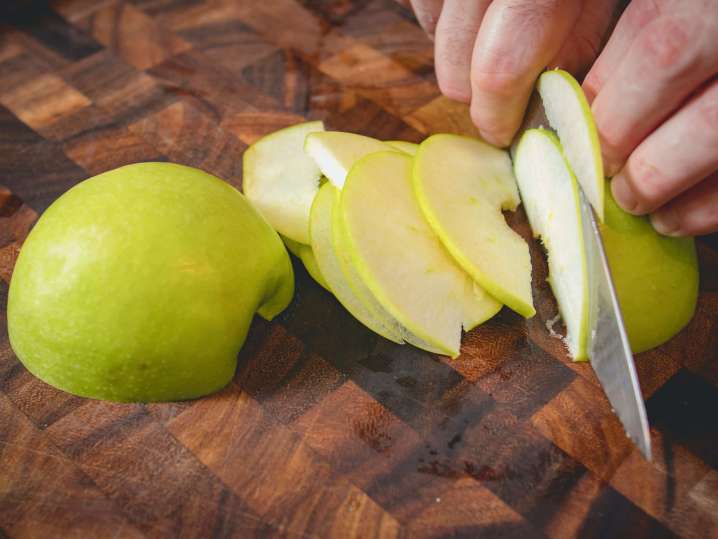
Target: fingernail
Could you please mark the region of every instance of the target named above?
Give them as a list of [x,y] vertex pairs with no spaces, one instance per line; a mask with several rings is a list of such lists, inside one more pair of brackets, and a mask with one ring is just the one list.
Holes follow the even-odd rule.
[[613,196],[621,207],[629,213],[633,213],[637,209],[638,203],[628,183],[625,173],[622,172],[614,176],[611,182],[611,188]]
[[663,235],[670,236],[675,236],[679,235],[679,227],[680,229],[679,217],[677,213],[674,209],[666,209],[653,213],[650,218],[652,225],[656,231]]

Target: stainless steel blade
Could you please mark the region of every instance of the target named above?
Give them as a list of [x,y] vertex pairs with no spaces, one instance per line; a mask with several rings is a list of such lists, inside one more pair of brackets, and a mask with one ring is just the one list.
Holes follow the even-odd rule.
[[[646,459],[651,460],[651,446],[646,412],[631,351],[606,256],[595,216],[581,189],[579,189],[589,281],[589,329],[589,356],[593,368],[615,413],[620,419],[627,434],[638,447]],[[534,93],[529,104],[525,118],[511,148],[512,157],[522,134],[528,129],[539,127],[550,128],[540,97]]]
[[589,357],[592,366],[614,411],[621,421],[627,434],[638,447],[648,461],[652,458],[650,437],[646,412],[632,355],[600,233],[593,210],[580,190],[581,209],[586,248],[590,295],[589,340]]

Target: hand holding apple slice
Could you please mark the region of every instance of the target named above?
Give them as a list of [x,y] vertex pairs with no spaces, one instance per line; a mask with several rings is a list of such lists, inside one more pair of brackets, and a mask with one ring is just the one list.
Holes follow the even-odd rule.
[[604,218],[604,189],[605,181],[599,139],[592,113],[584,93],[577,81],[567,71],[556,69],[542,74],[539,78],[537,88],[542,100],[546,116],[552,128],[557,132],[565,155],[586,197],[595,210],[601,222]]
[[508,226],[501,212],[502,209],[515,209],[520,201],[508,153],[479,140],[455,135],[442,134],[429,137],[421,144],[414,160],[413,173],[414,189],[425,218],[451,254],[465,271],[491,295],[525,317],[534,316],[531,287],[531,266],[528,244]]
[[243,191],[252,204],[258,209],[273,228],[282,235],[303,244],[309,244],[309,216],[311,205],[319,188],[321,173],[314,161],[303,152],[304,140],[308,133],[318,132],[324,129],[322,122],[317,121],[299,124],[280,130],[265,136],[250,146],[244,154],[243,161]]
[[578,185],[562,151],[559,141],[553,133],[544,129],[530,129],[524,133],[517,146],[514,163],[516,177],[526,213],[535,236],[540,237],[548,254],[549,282],[557,300],[559,309],[567,329],[566,344],[572,357],[576,360],[587,360],[588,325],[589,321],[589,288],[583,226],[581,216]]

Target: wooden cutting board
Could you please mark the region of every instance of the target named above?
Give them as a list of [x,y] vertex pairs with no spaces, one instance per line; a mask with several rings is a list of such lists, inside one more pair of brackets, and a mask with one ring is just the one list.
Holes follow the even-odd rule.
[[[571,363],[544,325],[557,311],[545,281],[545,262],[534,244],[536,318],[527,321],[506,310],[466,336],[457,361],[390,344],[362,327],[296,263],[297,295],[289,309],[272,324],[257,320],[241,353],[235,381],[219,394],[192,402],[150,405],[113,404],[77,398],[47,386],[28,373],[13,355],[7,339],[5,309],[10,273],[20,245],[38,215],[67,188],[90,175],[136,161],[169,160],[199,167],[241,187],[241,152],[260,135],[307,118],[325,120],[328,126],[382,138],[418,141],[433,132],[474,133],[465,107],[441,98],[433,75],[432,46],[407,12],[390,1],[198,0],[57,0],[48,6],[10,1],[0,27],[0,185],[0,311],[0,537],[480,537],[718,537],[718,255],[715,238],[698,241],[702,277],[697,316],[683,332],[666,345],[636,358],[650,421],[655,462],[646,463],[625,436],[588,365]],[[512,217],[514,227],[529,236],[522,212]]]

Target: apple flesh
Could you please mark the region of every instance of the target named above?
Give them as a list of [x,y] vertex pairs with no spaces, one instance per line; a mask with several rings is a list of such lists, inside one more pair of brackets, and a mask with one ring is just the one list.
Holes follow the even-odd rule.
[[310,234],[312,245],[320,272],[324,275],[331,291],[343,306],[359,321],[373,331],[396,343],[402,343],[403,341],[398,325],[388,313],[377,303],[372,304],[361,300],[355,291],[355,287],[361,283],[350,284],[349,278],[342,269],[339,254],[335,251],[333,236],[334,213],[339,210],[339,191],[330,183],[326,183],[320,190],[313,204],[310,219]]
[[570,355],[576,360],[588,359],[589,287],[583,225],[581,215],[578,185],[561,149],[559,141],[552,132],[542,129],[530,129],[524,133],[517,146],[514,163],[515,173],[525,210],[534,235],[540,237],[548,255],[549,282],[556,298],[560,312],[567,329],[566,342]]
[[690,238],[677,238],[662,236],[655,231],[646,217],[634,216],[623,211],[612,197],[610,189],[606,189],[605,221],[600,227],[602,237],[631,347],[635,354],[663,344],[680,331],[691,319],[695,311],[698,296],[699,272],[694,239]]
[[[392,151],[374,153],[362,158],[352,167],[341,195],[341,208],[349,251],[362,280],[382,306],[409,331],[431,346],[452,357],[459,356],[461,327],[468,317],[466,305],[467,276],[448,254],[435,234],[424,218],[412,189],[412,158],[404,154]],[[488,295],[471,295],[471,302],[484,302],[482,308],[487,318],[499,310],[501,305]]]
[[335,131],[326,131],[307,134],[304,147],[305,151],[315,162],[330,182],[340,189],[343,187],[348,173],[352,166],[361,158],[372,153],[391,150],[398,151],[395,147],[373,138],[352,133]]
[[501,213],[502,209],[514,210],[520,201],[508,153],[476,139],[448,134],[432,135],[422,142],[414,159],[413,170],[413,186],[424,216],[444,245],[458,263],[478,284],[495,298],[525,317],[534,316],[531,286],[531,264],[528,246],[524,239],[510,228]]
[[598,134],[590,107],[582,89],[576,80],[566,71],[557,69],[541,74],[537,84],[537,89],[541,97],[545,112],[551,126],[557,132],[565,155],[589,203],[593,206],[600,221],[604,220],[604,173]]
[[269,320],[285,308],[292,298],[294,283],[290,259],[278,235],[235,188],[211,175],[188,167],[165,163],[145,163],[126,166],[91,178],[72,188],[49,207],[29,235],[19,255],[10,286],[8,302],[8,327],[11,346],[28,370],[51,385],[77,395],[117,401],[163,401],[195,398],[219,390],[233,378],[237,358],[255,311]]
[[243,158],[243,191],[252,204],[257,208],[277,232],[297,242],[305,244],[309,244],[309,216],[311,205],[320,185],[321,172],[313,160],[303,152],[303,148],[306,134],[323,131],[323,123],[318,121],[295,125],[269,134],[252,144],[245,152]]
[[385,141],[385,143],[400,151],[409,155],[414,156],[418,150],[419,144],[398,140],[391,140],[389,141]]

